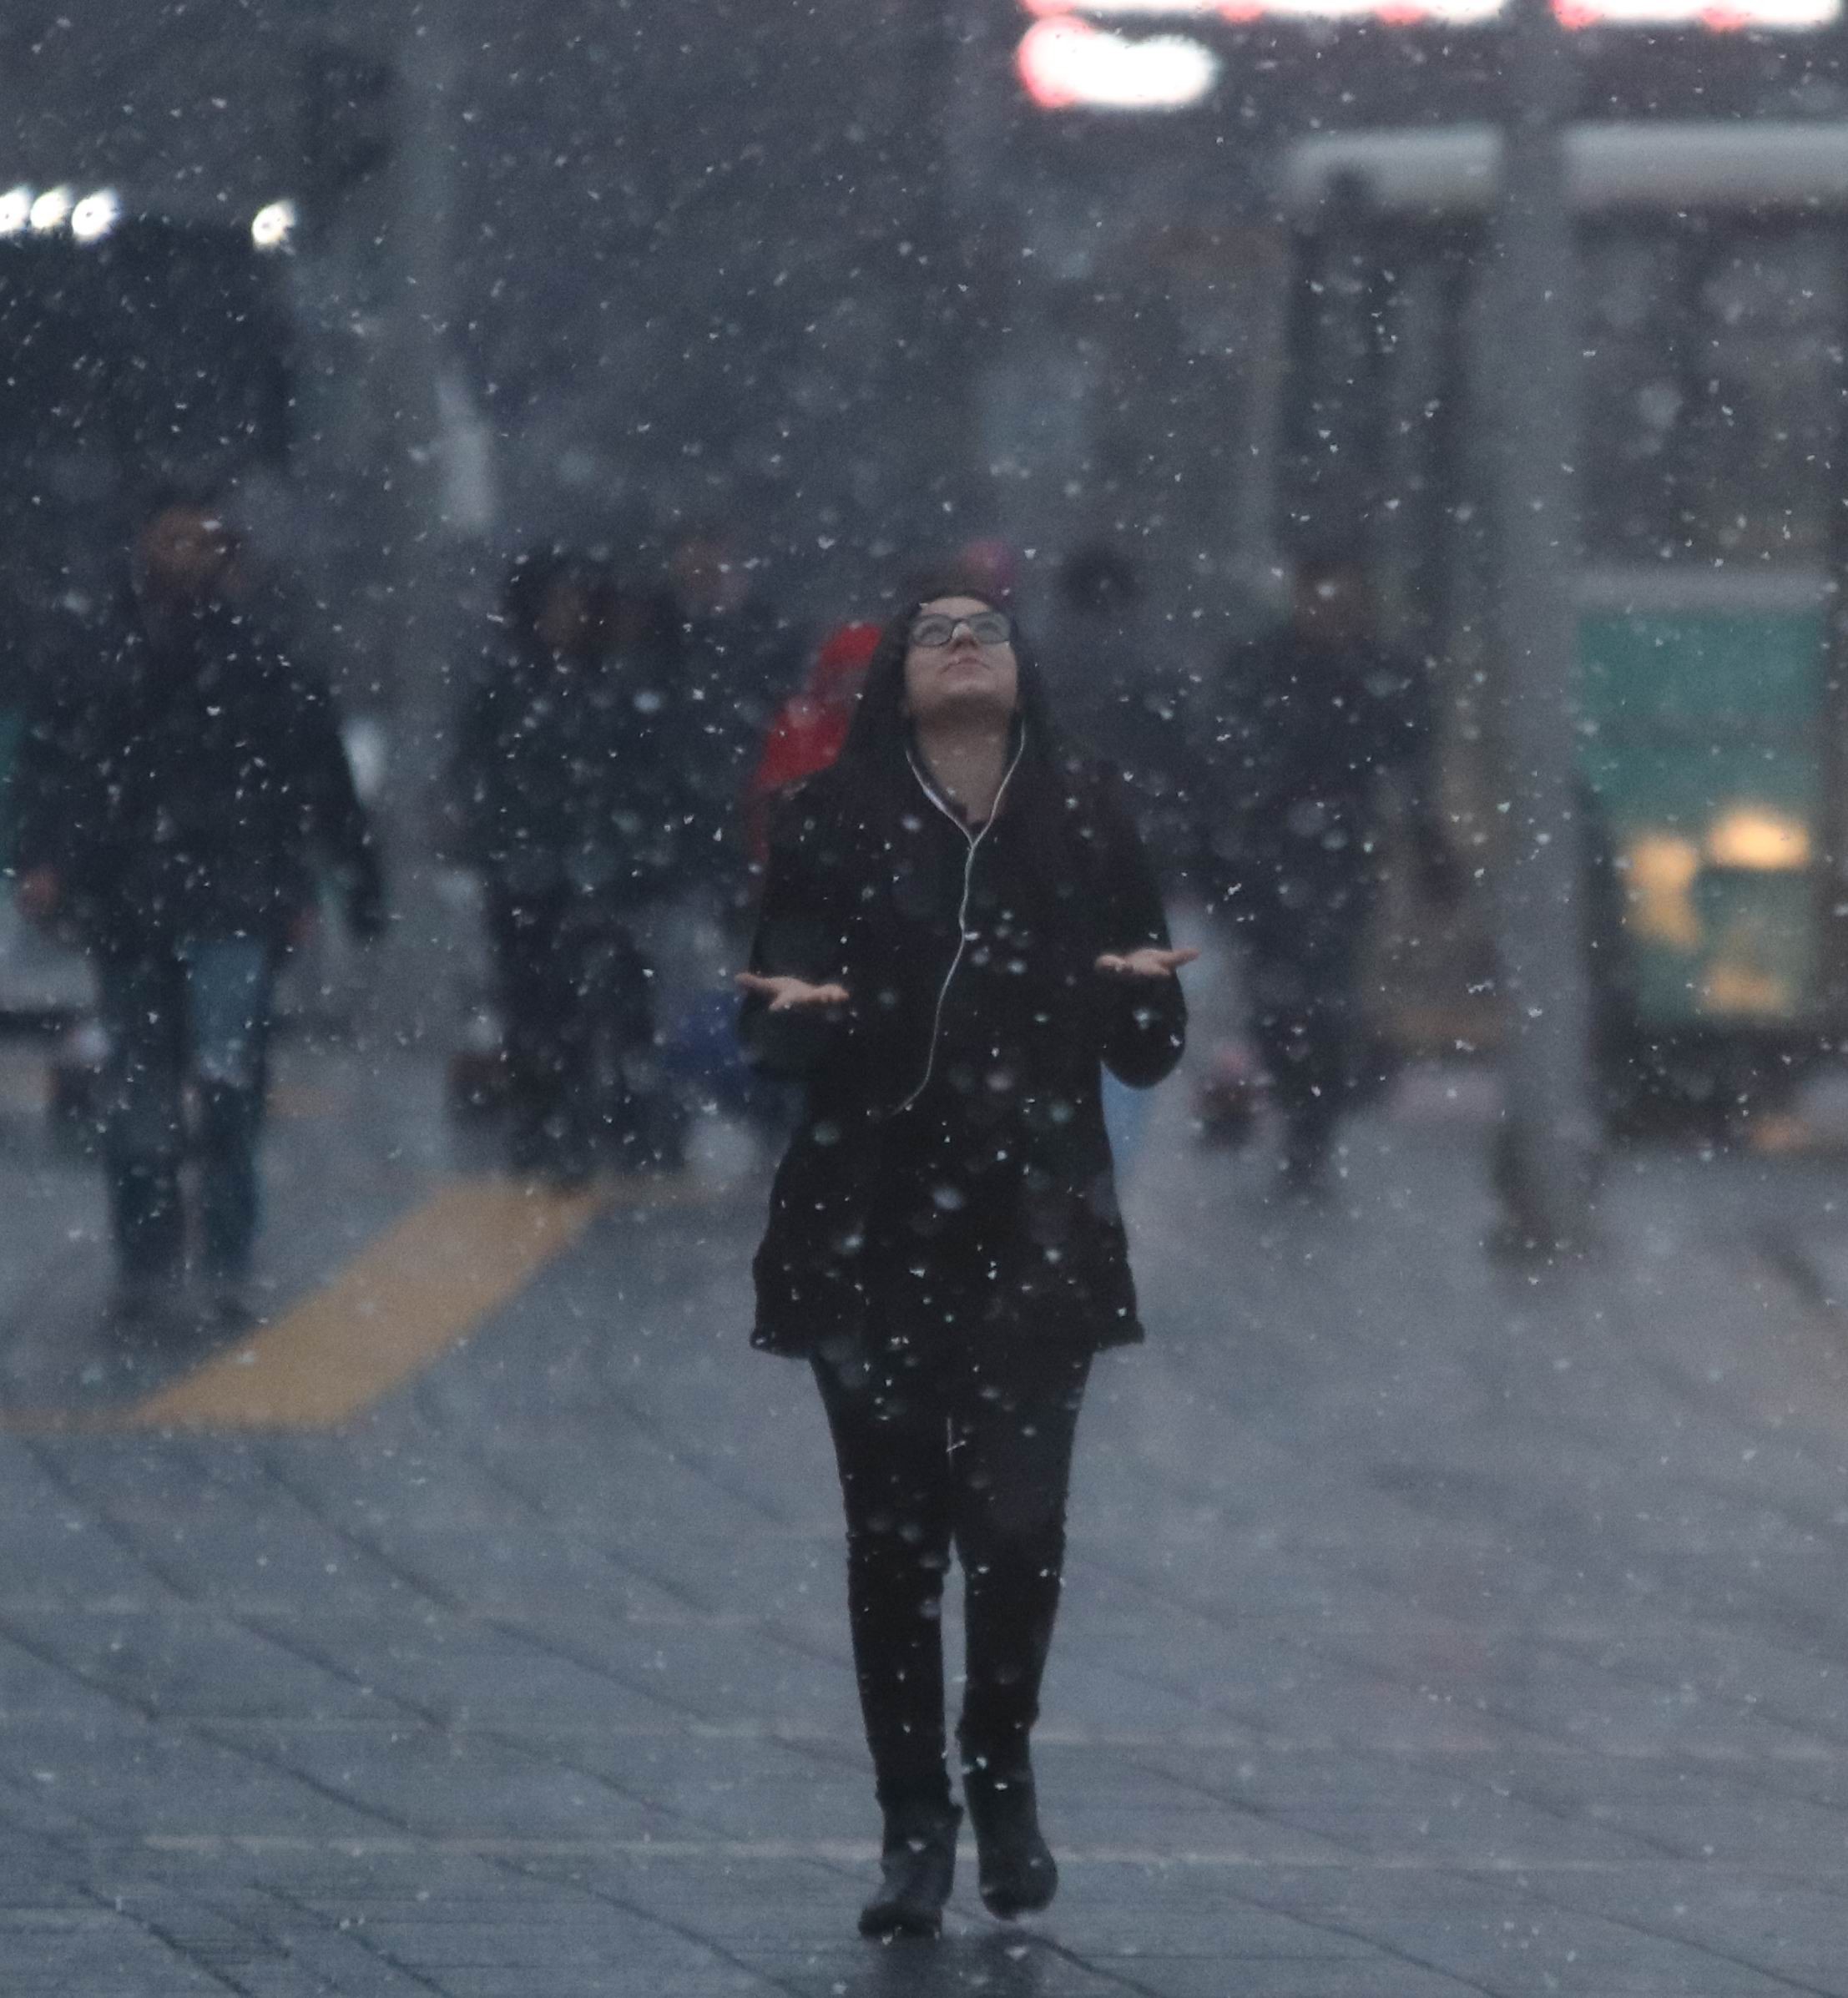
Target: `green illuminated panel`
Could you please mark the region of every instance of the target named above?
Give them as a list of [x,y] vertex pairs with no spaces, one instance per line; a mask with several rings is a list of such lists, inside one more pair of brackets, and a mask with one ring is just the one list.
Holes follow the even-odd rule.
[[1820,613],[1790,612],[1587,616],[1582,626],[1583,701],[1587,731],[1585,768],[1604,814],[1625,891],[1625,922],[1642,1023],[1649,1027],[1795,1025],[1819,1012],[1816,860],[1820,851]]

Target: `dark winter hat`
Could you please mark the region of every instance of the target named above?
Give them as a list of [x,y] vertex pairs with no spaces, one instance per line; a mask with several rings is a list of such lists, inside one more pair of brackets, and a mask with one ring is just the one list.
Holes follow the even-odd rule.
[[598,610],[607,612],[613,603],[619,586],[608,563],[584,551],[555,544],[544,544],[518,554],[511,566],[502,589],[501,611],[504,623],[517,642],[532,641],[548,599],[559,585],[578,586]]

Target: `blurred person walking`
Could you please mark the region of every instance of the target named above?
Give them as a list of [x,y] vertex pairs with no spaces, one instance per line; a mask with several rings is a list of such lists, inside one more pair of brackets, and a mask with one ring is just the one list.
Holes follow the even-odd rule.
[[882,1883],[860,1919],[866,1935],[936,1935],[952,1887],[959,1820],[947,1771],[940,1603],[952,1546],[965,1572],[968,1657],[958,1745],[984,1902],[1002,1917],[1046,1906],[1058,1874],[1039,1825],[1029,1747],[1060,1590],[1072,1451],[1081,1401],[1094,1353],[1142,1338],[1098,1097],[1101,1067],[1146,1087],[1172,1070],[1184,1041],[1185,1010],[1159,894],[1117,782],[1062,749],[1043,681],[1011,617],[983,596],[957,592],[914,600],[884,631],[839,760],[779,801],[740,1031],[760,1066],[806,1081],[805,1109],[775,1180],[767,1231],[755,1260],[757,1346],[811,1363],[833,1435],[846,1513],[849,1607],[859,1688],[884,1819]]
[[1448,906],[1460,894],[1461,874],[1444,830],[1436,791],[1436,728],[1426,667],[1382,642],[1370,581],[1356,560],[1339,553],[1305,559],[1295,576],[1291,618],[1285,626],[1238,649],[1207,694],[1197,793],[1200,875],[1216,904],[1229,909],[1244,957],[1250,1024],[1285,1128],[1280,1168],[1291,1189],[1312,1194],[1325,1188],[1340,1118],[1361,1078],[1361,961],[1380,887],[1388,795],[1397,788],[1419,881],[1432,901]]
[[798,689],[805,651],[802,633],[770,597],[755,563],[741,554],[726,527],[710,522],[687,526],[671,548],[668,564],[669,594],[689,691],[698,702],[699,723],[691,743],[689,774],[697,787],[711,840],[704,849],[709,883],[733,914],[742,911],[748,901],[743,845],[735,820],[761,745],[780,705]]
[[1186,669],[1174,640],[1151,628],[1145,602],[1144,571],[1134,558],[1106,542],[1093,542],[1075,548],[1059,565],[1051,640],[1058,664],[1062,719],[1075,739],[1106,757],[1125,775],[1144,840],[1164,871],[1185,863],[1192,824]]
[[[1058,566],[1051,637],[1058,667],[1061,720],[1076,742],[1105,757],[1124,780],[1139,830],[1163,874],[1179,875],[1187,863],[1193,808],[1183,694],[1184,669],[1171,637],[1154,638],[1147,620],[1142,566],[1108,542],[1093,541],[1075,547]],[[1103,1109],[1119,1175],[1131,1172],[1141,1152],[1149,1117],[1147,1097],[1105,1074]]]
[[677,1118],[649,1073],[655,1024],[651,966],[634,935],[643,906],[676,890],[698,842],[687,776],[686,709],[674,636],[654,598],[621,589],[605,565],[580,553],[547,548],[515,563],[504,590],[499,641],[463,704],[452,780],[464,860],[481,871],[504,1039],[510,1166],[571,1188],[588,1180],[606,1132],[624,1167],[676,1166],[681,1143]]
[[91,956],[109,1049],[103,1137],[121,1320],[137,1324],[159,1317],[184,1269],[188,1231],[180,1172],[188,1152],[186,1088],[196,1087],[199,1251],[213,1314],[224,1324],[243,1323],[260,1212],[259,1149],[264,1119],[274,983],[281,959],[318,901],[317,862],[335,874],[356,936],[375,938],[385,922],[381,870],[326,684],[284,655],[252,612],[237,539],[215,503],[178,496],[150,508],[135,543],[132,583],[92,672],[41,693],[24,734],[18,777],[17,895],[26,916],[71,930]]

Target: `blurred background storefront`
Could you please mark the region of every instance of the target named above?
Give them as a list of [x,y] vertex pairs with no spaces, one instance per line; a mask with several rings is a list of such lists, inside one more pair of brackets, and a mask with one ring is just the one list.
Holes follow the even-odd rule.
[[[542,536],[598,541],[644,564],[694,524],[721,522],[781,601],[817,623],[866,608],[921,554],[987,543],[1042,623],[1058,628],[1061,563],[1102,549],[1134,572],[1137,645],[1179,684],[1275,612],[1293,557],[1336,538],[1366,552],[1396,638],[1430,655],[1446,691],[1445,789],[1467,837],[1492,846],[1499,799],[1488,654],[1483,225],[1493,124],[1508,108],[1507,19],[1485,1],[1265,8],[1240,0],[826,0],[795,13],[695,0],[664,8],[225,4],[13,9],[0,34],[0,325],[8,673],[48,669],[64,600],[107,588],[133,496],[165,472],[230,473],[308,644],[415,776],[434,763],[449,692],[507,552]],[[1583,773],[1618,875],[1633,1009],[1650,1032],[1814,1050],[1842,1017],[1837,828],[1845,807],[1833,623],[1842,482],[1843,34],[1831,0],[1694,9],[1679,0],[1613,0],[1568,13],[1584,143]],[[1465,926],[1442,953],[1384,943],[1381,975],[1408,1044],[1472,1046],[1490,1037],[1484,939]]]

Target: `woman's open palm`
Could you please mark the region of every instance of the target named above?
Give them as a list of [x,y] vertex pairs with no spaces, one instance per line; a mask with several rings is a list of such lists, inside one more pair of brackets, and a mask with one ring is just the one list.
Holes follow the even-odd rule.
[[765,976],[747,971],[736,974],[736,983],[745,991],[766,1000],[770,1012],[845,1005],[850,996],[845,986],[835,982],[814,984],[790,976]]
[[1095,960],[1095,969],[1113,975],[1150,978],[1171,976],[1181,967],[1197,960],[1200,954],[1195,948],[1169,949],[1145,946],[1126,954],[1105,953]]

